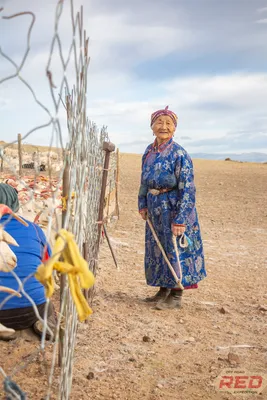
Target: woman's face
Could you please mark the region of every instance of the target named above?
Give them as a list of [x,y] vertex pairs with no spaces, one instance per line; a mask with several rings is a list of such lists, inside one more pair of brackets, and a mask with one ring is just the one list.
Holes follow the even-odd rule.
[[171,117],[167,115],[163,115],[158,117],[152,126],[152,128],[153,132],[159,141],[163,141],[173,136],[176,128],[173,121]]

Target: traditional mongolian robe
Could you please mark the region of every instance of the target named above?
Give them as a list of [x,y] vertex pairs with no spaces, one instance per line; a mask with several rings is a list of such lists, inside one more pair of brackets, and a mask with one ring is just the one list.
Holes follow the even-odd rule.
[[[176,273],[180,279],[177,258],[173,244],[171,227],[172,223],[186,225],[185,233],[191,243],[191,247],[183,248],[179,245],[179,237],[177,237],[179,256],[183,274],[182,283],[185,288],[194,288],[206,275],[202,242],[201,235],[195,203],[195,191],[193,166],[191,158],[181,146],[171,139],[159,146],[155,143],[148,146],[142,158],[142,168],[141,183],[138,200],[139,211],[146,209],[160,241]],[[145,273],[148,286],[154,286],[172,288],[178,287],[175,280],[153,236],[148,224],[146,224],[145,245]],[[167,192],[155,195],[149,192],[150,189],[173,189]]]

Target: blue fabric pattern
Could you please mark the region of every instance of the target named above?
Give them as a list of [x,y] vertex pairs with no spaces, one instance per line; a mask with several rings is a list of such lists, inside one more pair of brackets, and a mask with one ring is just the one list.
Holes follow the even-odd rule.
[[[41,228],[37,225],[29,221],[25,220],[29,225],[27,228],[15,219],[5,215],[0,221],[4,226],[5,231],[9,233],[17,242],[20,246],[10,246],[11,249],[17,257],[17,267],[13,270],[23,282],[28,276],[35,273],[37,268],[42,262],[44,248],[47,243],[45,235]],[[24,283],[24,289],[37,306],[46,302],[44,287],[33,275]],[[3,305],[2,310],[29,307],[33,306],[23,294],[21,298],[15,297],[14,296]],[[19,284],[10,272],[0,272],[0,285],[8,287],[13,289],[18,290]],[[0,304],[5,298],[11,296],[8,294],[0,291]],[[47,248],[49,256],[51,255],[51,250],[49,246]]]
[[[148,146],[142,158],[142,167],[141,182],[138,199],[139,211],[147,208],[149,217],[172,266],[180,279],[178,263],[172,240],[171,224],[186,224],[186,229],[185,233],[189,240],[190,246],[186,248],[179,247],[179,236],[177,240],[180,261],[183,275],[182,284],[186,287],[194,285],[206,277],[203,248],[199,223],[195,203],[195,191],[193,165],[190,155],[178,144],[171,139],[158,147],[153,144]],[[177,288],[177,285],[167,265],[147,223],[146,222],[145,245],[145,274],[148,285],[171,288]],[[148,189],[167,189],[173,190],[153,196]]]

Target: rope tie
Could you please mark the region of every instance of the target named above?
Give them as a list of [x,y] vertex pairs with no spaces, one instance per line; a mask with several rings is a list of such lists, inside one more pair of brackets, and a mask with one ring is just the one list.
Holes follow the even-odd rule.
[[[172,239],[176,255],[178,265],[179,273],[180,283],[182,282],[182,278],[183,278],[181,265],[180,260],[179,254],[176,237],[175,235],[172,235]],[[180,245],[180,240],[179,243]],[[181,241],[181,238],[180,239]]]
[[61,198],[62,204],[62,211],[67,211],[67,204],[68,196],[63,197]]
[[186,248],[190,251],[192,250],[193,244],[191,240],[189,238],[184,232],[179,239],[179,243],[180,247],[184,249]]
[[[67,211],[67,202],[69,198],[69,197],[67,194],[66,196],[62,196],[61,198],[62,206],[62,211]],[[74,199],[76,197],[76,193],[74,192],[72,192],[71,197],[71,199]]]
[[[90,289],[94,284],[94,274],[89,270],[87,261],[81,255],[73,234],[62,228],[57,235],[55,243],[53,248],[52,255],[49,259],[39,266],[35,275],[36,279],[40,281],[45,287],[46,297],[49,298],[53,295],[55,287],[53,272],[55,270],[68,276],[68,281],[71,295],[77,311],[80,322],[83,322],[92,312],[82,292],[82,289]],[[61,259],[64,261],[59,261]]]

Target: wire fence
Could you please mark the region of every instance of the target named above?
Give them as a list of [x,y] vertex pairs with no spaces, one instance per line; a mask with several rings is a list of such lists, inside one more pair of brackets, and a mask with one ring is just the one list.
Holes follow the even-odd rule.
[[105,200],[104,209],[105,207],[104,214],[105,220],[107,224],[114,220],[116,221],[119,217],[119,150],[117,149],[116,153],[111,153],[109,170],[107,186],[106,187]]
[[[87,34],[83,27],[83,8],[75,14],[73,0],[69,1],[71,20],[72,38],[66,58],[64,58],[59,30],[59,23],[66,2],[59,0],[56,9],[53,35],[45,71],[53,105],[51,109],[41,102],[33,87],[23,76],[23,69],[31,48],[31,36],[35,21],[35,15],[31,12],[21,12],[11,15],[5,15],[4,10],[0,8],[0,17],[4,20],[18,19],[26,15],[31,17],[27,35],[27,45],[21,61],[17,63],[0,48],[0,56],[9,62],[16,71],[0,79],[0,85],[12,80],[24,84],[35,102],[47,115],[47,121],[20,134],[9,143],[1,143],[0,152],[1,166],[1,180],[17,190],[20,203],[19,214],[25,219],[39,225],[45,233],[48,245],[54,250],[59,237],[63,240],[66,255],[69,244],[61,228],[73,233],[79,252],[93,273],[97,273],[97,262],[103,223],[110,221],[112,217],[119,216],[119,163],[119,152],[114,153],[105,126],[100,130],[87,118],[87,72],[89,63]],[[18,342],[24,338],[22,332],[16,341],[6,344],[1,351],[0,373],[2,376],[3,390],[7,399],[41,398],[46,399],[69,399],[72,385],[72,377],[75,343],[78,325],[77,310],[77,301],[82,302],[80,289],[74,288],[74,284],[81,284],[82,278],[77,278],[78,274],[73,264],[73,275],[64,271],[60,274],[53,273],[51,278],[56,280],[58,287],[52,298],[48,299],[42,314],[25,288],[25,283],[34,279],[34,272],[23,280],[19,263],[15,268],[6,262],[5,254],[0,253],[0,285],[4,285],[6,276],[12,276],[17,285],[16,291],[31,304],[43,330],[40,342]],[[50,145],[45,148],[30,143],[35,143],[35,133],[45,128],[50,128]],[[55,86],[52,64],[53,57],[58,54],[62,69],[62,76]],[[55,332],[51,328],[49,321],[49,312],[52,303],[55,308],[57,319]],[[67,69],[72,58],[74,65],[74,82],[69,82]],[[92,299],[92,289],[83,289],[83,295],[90,304]],[[14,295],[9,293],[0,304],[0,312]],[[62,129],[62,120],[66,122],[68,135],[65,144]],[[8,228],[8,223],[0,222],[0,232]],[[48,333],[54,337],[49,340],[45,340]],[[59,253],[53,253],[52,258],[57,257]],[[43,265],[48,268],[49,259]],[[63,265],[59,259],[58,265]]]

